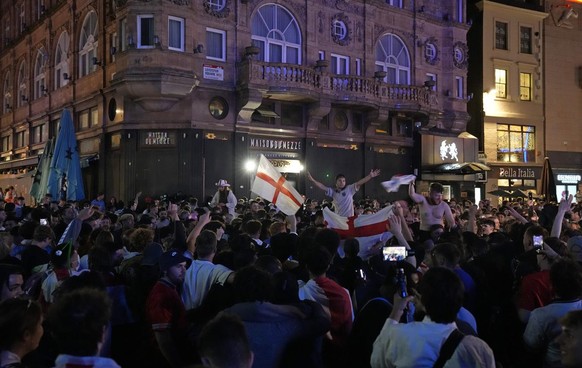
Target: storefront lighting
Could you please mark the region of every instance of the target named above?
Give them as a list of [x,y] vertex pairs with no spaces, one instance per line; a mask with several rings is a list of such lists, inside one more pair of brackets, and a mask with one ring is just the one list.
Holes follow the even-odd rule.
[[496,91],[497,90],[493,89],[488,92],[484,92],[483,95],[483,109],[486,115],[490,115],[494,113],[495,107],[495,101]]
[[256,163],[252,160],[248,160],[244,165],[246,171],[248,172],[252,172],[256,170]]

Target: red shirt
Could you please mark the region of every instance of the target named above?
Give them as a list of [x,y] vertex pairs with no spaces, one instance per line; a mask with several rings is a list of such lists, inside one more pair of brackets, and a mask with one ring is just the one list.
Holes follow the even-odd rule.
[[553,297],[553,291],[551,286],[549,269],[544,271],[536,272],[525,276],[522,281],[518,298],[518,308],[530,311],[540,307],[548,305],[551,301]]

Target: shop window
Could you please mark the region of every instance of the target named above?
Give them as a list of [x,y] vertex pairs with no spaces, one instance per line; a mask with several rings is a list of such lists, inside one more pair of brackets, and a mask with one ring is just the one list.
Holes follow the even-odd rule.
[[525,163],[530,162],[535,162],[535,127],[531,126],[512,125],[502,124],[497,124],[497,160],[501,162],[521,162]]
[[21,132],[16,132],[14,135],[14,148],[17,149],[26,146],[25,135],[26,132],[24,131],[19,131]]

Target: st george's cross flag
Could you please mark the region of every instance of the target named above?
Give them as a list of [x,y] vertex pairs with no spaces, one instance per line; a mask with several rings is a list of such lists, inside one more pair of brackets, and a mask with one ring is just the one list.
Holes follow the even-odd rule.
[[297,212],[304,202],[303,198],[291,184],[281,174],[270,162],[264,155],[261,155],[258,166],[256,176],[251,189],[253,192],[276,205],[279,210],[287,215],[293,215]]
[[410,183],[415,181],[416,177],[415,175],[394,175],[389,181],[385,181],[381,183],[384,189],[388,192],[397,192],[400,186],[403,185],[407,185]]
[[393,236],[389,231],[390,227],[388,217],[393,214],[393,206],[388,206],[375,213],[349,217],[344,217],[332,212],[328,207],[324,208],[323,213],[327,227],[337,232],[343,240],[352,237],[356,238],[359,242],[360,248],[359,256],[365,259],[371,257],[370,248],[378,242],[385,242]]

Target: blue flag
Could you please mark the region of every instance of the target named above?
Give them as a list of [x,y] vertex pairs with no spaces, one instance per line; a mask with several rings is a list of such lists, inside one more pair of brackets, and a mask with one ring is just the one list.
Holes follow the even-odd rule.
[[48,180],[48,191],[54,199],[63,199],[75,201],[81,200],[85,198],[84,189],[80,164],[80,158],[71,113],[68,109],[64,109],[61,117],[59,129],[54,147],[54,152],[50,166],[50,172]]

